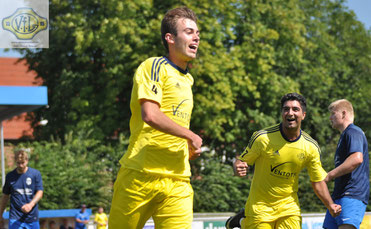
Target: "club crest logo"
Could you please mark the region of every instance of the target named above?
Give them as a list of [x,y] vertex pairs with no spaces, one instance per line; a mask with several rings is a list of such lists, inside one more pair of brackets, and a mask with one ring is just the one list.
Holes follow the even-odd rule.
[[29,177],[27,177],[26,182],[27,185],[31,185],[32,183],[32,179]]
[[48,25],[47,19],[39,15],[31,8],[18,8],[11,16],[5,17],[2,21],[2,25],[3,29],[9,31],[15,35],[18,39],[23,40],[31,40],[39,32],[47,29]]
[[299,153],[297,156],[300,161],[306,160],[305,159],[305,154],[303,153]]

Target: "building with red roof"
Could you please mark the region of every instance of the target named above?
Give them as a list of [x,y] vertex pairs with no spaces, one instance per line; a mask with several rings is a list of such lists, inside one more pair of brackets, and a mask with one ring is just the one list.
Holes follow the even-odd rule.
[[[38,86],[42,85],[42,80],[36,79],[36,73],[33,71],[29,71],[26,61],[16,58],[0,57],[0,86]],[[32,138],[33,130],[30,121],[26,120],[27,113],[22,113],[21,115],[13,117],[7,120],[3,121],[4,140],[17,140],[23,137]]]

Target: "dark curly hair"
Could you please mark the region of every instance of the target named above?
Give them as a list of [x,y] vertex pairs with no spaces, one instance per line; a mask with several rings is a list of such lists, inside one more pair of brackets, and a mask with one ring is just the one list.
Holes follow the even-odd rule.
[[298,101],[300,104],[303,111],[304,112],[306,112],[306,99],[301,95],[297,93],[289,93],[285,95],[281,98],[281,111],[283,107],[283,106],[286,101]]

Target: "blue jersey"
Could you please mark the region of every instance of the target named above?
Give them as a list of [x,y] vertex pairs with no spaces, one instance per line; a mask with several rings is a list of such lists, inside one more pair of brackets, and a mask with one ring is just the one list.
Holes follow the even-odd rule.
[[[83,212],[80,211],[76,214],[75,219],[78,219],[82,221],[89,220],[90,216],[90,215],[87,211]],[[87,226],[83,223],[78,223],[76,220],[75,225],[75,229],[85,229],[86,227]]]
[[357,199],[363,201],[367,206],[369,197],[369,164],[368,145],[367,140],[363,131],[357,126],[351,123],[343,132],[339,140],[335,155],[335,167],[337,167],[343,163],[352,153],[359,152],[363,153],[363,163],[358,167],[350,173],[342,176],[335,179],[335,184],[334,191],[332,196],[335,200],[343,197],[347,197]]
[[28,166],[27,172],[20,174],[15,169],[7,174],[5,184],[3,188],[3,193],[9,195],[10,195],[10,206],[9,219],[12,219],[28,223],[38,221],[38,204],[36,204],[32,210],[27,214],[22,212],[21,207],[25,204],[29,203],[33,198],[37,191],[43,190],[43,187],[41,175],[39,171]]

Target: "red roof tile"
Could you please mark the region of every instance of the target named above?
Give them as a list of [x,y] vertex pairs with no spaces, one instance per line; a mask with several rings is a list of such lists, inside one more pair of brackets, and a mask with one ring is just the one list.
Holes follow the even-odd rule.
[[[35,71],[29,71],[25,60],[19,61],[19,58],[0,58],[0,85],[5,86],[37,86],[42,85],[42,81],[39,79],[35,79],[36,75]],[[18,139],[24,136],[32,136],[33,131],[31,127],[30,122],[26,121],[26,113],[24,113],[19,116],[14,117],[10,120],[3,121],[4,135],[4,139]]]

